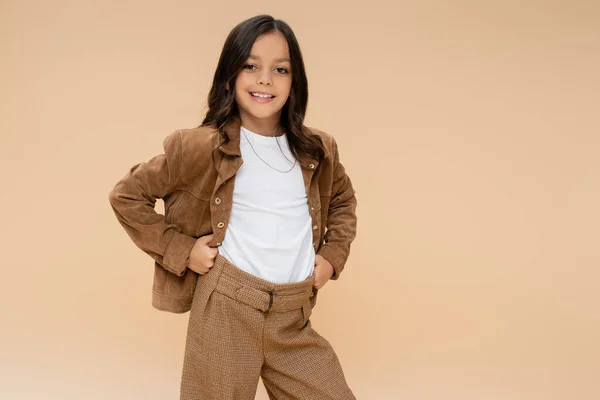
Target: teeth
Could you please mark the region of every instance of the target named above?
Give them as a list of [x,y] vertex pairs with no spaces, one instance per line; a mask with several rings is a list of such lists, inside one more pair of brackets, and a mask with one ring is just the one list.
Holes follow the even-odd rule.
[[255,97],[266,98],[270,98],[274,97],[274,96],[262,94],[255,93],[251,93],[251,95]]

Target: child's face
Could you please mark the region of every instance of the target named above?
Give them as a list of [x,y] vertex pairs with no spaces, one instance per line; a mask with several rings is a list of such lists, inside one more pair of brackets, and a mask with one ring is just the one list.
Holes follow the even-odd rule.
[[[236,77],[235,90],[235,97],[242,119],[260,120],[268,124],[278,124],[282,108],[285,104],[289,95],[292,83],[291,67],[289,51],[286,39],[279,31],[259,36],[254,43],[245,65]],[[255,98],[250,93],[262,92],[276,96],[271,99]]]

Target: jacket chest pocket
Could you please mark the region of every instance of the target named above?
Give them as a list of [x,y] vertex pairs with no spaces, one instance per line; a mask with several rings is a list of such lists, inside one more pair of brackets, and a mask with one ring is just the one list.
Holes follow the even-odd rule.
[[206,221],[210,221],[210,209],[208,201],[202,200],[191,193],[186,191],[179,191],[178,195],[169,211],[166,219],[180,228],[182,233],[195,237],[203,236],[206,230],[203,226],[211,223],[205,224]]

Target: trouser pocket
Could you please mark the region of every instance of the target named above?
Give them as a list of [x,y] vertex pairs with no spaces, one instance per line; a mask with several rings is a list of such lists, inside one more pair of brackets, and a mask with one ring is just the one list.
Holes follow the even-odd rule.
[[216,289],[218,280],[218,273],[221,271],[215,271],[211,269],[206,275],[199,275],[194,293],[190,314],[190,325],[194,326],[195,331],[199,328],[208,302],[211,296]]
[[312,313],[312,309],[310,301],[310,298],[307,298],[304,302],[302,308],[302,317],[300,329],[302,329],[307,326],[310,317]]

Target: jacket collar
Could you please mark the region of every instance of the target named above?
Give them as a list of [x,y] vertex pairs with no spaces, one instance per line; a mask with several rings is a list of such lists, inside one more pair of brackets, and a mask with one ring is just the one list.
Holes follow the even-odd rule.
[[225,144],[223,137],[217,131],[218,149],[224,153],[228,155],[237,156],[241,156],[240,145],[240,133],[241,123],[238,116],[225,123],[224,130],[227,133],[230,140]]

